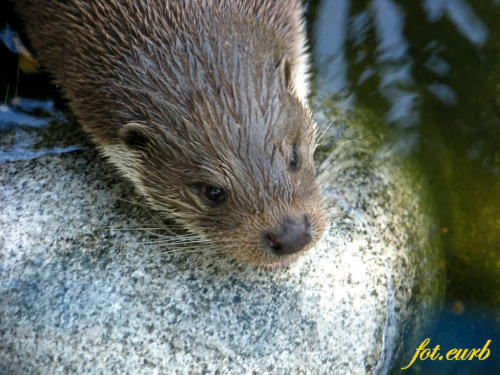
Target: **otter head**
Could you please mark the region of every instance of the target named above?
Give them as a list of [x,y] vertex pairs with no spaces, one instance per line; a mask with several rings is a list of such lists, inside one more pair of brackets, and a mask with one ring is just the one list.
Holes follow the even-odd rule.
[[148,108],[148,118],[127,123],[121,130],[120,138],[127,151],[128,162],[120,161],[138,188],[156,208],[166,211],[190,230],[206,238],[218,248],[240,262],[271,268],[285,264],[312,247],[322,234],[325,226],[325,214],[315,176],[313,157],[315,138],[315,127],[308,109],[296,93],[292,83],[292,65],[284,58],[275,63],[259,63],[258,72],[253,71],[254,62],[241,63],[229,73],[225,71],[218,75],[212,68],[210,77],[204,75],[203,84],[192,85],[189,94],[175,102],[171,99],[162,103],[156,97],[154,110]]

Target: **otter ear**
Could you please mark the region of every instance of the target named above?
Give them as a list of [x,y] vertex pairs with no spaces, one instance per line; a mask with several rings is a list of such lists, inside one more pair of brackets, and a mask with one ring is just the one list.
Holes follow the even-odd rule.
[[283,80],[287,88],[291,88],[293,86],[292,77],[292,68],[290,59],[286,56],[283,56],[276,64],[276,68],[278,72],[278,73]]
[[126,124],[121,128],[119,132],[119,136],[121,140],[126,146],[132,150],[136,150],[138,151],[147,149],[150,144],[154,141],[154,134],[151,129],[144,124],[131,122]]

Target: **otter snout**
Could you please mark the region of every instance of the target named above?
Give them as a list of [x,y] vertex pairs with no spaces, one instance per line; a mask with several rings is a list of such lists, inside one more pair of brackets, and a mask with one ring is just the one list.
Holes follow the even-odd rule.
[[310,226],[306,217],[301,218],[287,217],[282,223],[278,232],[274,233],[269,232],[264,235],[264,241],[274,254],[279,256],[284,255],[289,255],[298,252],[311,242]]

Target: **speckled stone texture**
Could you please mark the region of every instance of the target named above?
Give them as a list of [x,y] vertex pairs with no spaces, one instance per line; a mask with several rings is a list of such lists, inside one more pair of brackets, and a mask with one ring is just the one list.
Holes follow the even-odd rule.
[[362,116],[338,114],[319,147],[320,180],[327,197],[330,227],[320,244],[292,265],[272,272],[242,267],[218,255],[194,250],[165,255],[156,229],[137,230],[160,227],[158,215],[145,207],[127,183],[91,149],[60,155],[0,164],[0,374],[384,374],[394,367],[406,344],[417,340],[438,308],[442,289],[438,247],[433,238],[431,216],[420,181],[377,147],[378,137],[362,132],[352,124],[368,120]]

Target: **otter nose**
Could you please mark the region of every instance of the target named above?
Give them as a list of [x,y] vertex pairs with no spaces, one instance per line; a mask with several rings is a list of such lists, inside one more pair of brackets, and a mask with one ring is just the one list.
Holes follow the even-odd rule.
[[309,225],[306,217],[302,218],[286,218],[283,222],[278,233],[267,233],[263,236],[266,243],[276,255],[287,255],[295,253],[299,251],[311,241],[311,237],[309,233]]

